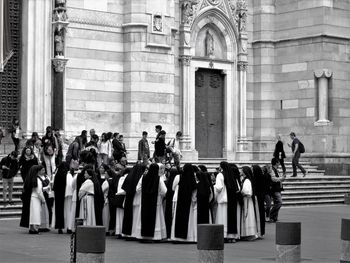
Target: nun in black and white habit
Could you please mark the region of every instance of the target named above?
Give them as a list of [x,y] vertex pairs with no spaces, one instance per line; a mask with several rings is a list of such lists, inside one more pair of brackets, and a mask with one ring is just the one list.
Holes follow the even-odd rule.
[[171,234],[171,238],[173,241],[190,242],[197,242],[197,202],[196,197],[197,197],[195,176],[193,166],[190,164],[184,164],[182,175],[176,175],[173,184],[174,195],[173,196],[173,213],[174,215],[172,225]]
[[140,220],[137,226],[141,231],[137,231],[140,235],[135,237],[139,239],[161,240],[166,238],[166,229],[163,206],[162,201],[167,191],[166,186],[164,182],[159,176],[159,166],[156,164],[151,164],[148,171],[140,180],[137,186],[136,191],[141,193],[141,207]]

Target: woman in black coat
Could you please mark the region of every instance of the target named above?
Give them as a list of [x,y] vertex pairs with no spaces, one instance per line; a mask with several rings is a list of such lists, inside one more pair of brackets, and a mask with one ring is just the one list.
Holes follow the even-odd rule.
[[19,165],[21,173],[21,176],[24,184],[25,180],[25,179],[29,172],[30,168],[34,165],[38,165],[38,160],[36,156],[34,154],[33,148],[28,146],[27,146],[23,148],[22,153],[19,160]]

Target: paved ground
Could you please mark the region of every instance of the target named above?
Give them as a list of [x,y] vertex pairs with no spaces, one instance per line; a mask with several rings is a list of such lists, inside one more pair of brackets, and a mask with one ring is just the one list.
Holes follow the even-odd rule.
[[[280,221],[297,222],[302,222],[302,254],[303,262],[339,262],[340,248],[340,226],[341,218],[350,218],[350,206],[339,206],[304,208],[286,208],[281,210]],[[5,221],[0,221],[0,263],[48,263],[69,262],[69,243],[70,239],[69,235],[57,235],[55,231],[35,236],[27,234],[26,230],[18,227],[18,220],[9,220]],[[158,263],[197,262],[197,254],[196,245],[177,245],[168,243],[156,244],[143,244],[136,242],[120,240],[108,237],[106,245],[106,263],[132,263],[136,262],[151,263]],[[266,236],[264,240],[249,242],[239,242],[235,244],[225,244],[225,262],[251,263],[260,262],[273,262],[275,245],[275,224],[268,224]]]

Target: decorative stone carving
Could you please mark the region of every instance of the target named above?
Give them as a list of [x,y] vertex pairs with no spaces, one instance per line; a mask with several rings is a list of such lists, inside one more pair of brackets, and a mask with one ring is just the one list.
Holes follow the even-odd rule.
[[247,5],[245,0],[238,0],[237,3],[237,11],[236,9],[237,14],[238,24],[238,28],[240,32],[246,32],[247,14]]
[[185,55],[181,55],[179,60],[180,60],[181,63],[185,66],[190,66],[191,61],[192,57],[190,56]]
[[243,61],[239,61],[237,64],[237,67],[238,71],[247,71],[248,63]]
[[317,69],[319,70],[315,70],[314,73],[315,77],[319,79],[320,78],[324,77],[325,78],[330,78],[332,76],[333,72],[328,69]]
[[228,2],[230,7],[231,13],[234,17],[235,16],[236,6],[236,0],[229,0]]
[[221,0],[208,0],[211,5],[216,5],[220,4]]
[[156,14],[157,15],[153,15],[153,24],[152,26],[153,32],[163,32],[163,22],[162,15]]
[[55,72],[64,72],[65,67],[67,63],[68,59],[62,58],[53,58],[52,61],[54,68]]
[[194,17],[195,10],[197,3],[198,5],[198,0],[185,0],[181,1],[182,20],[182,23],[186,25],[191,25],[193,21]]
[[54,57],[52,60],[52,62],[56,72],[63,72],[67,61],[64,56],[64,46],[66,29],[69,23],[68,20],[68,16],[66,12],[66,0],[55,0],[55,6],[53,10],[53,19],[52,23],[53,27],[54,51]]

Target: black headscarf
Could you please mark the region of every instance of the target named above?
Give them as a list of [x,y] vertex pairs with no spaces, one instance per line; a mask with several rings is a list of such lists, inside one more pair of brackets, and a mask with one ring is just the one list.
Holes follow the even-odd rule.
[[102,214],[104,203],[104,196],[102,190],[101,185],[97,177],[97,174],[91,169],[87,169],[86,171],[91,177],[90,181],[91,180],[93,182],[94,186],[94,199],[95,213],[96,225],[98,226],[102,226],[103,224]]
[[165,212],[165,220],[167,232],[167,238],[170,238],[171,236],[172,215],[173,198],[174,192],[172,188],[173,182],[177,174],[179,173],[177,168],[171,168],[169,172],[169,176],[167,176],[166,187],[167,185],[167,191],[165,199],[166,199]]
[[159,173],[159,168],[158,164],[151,164],[147,173],[143,176],[142,181],[141,209],[141,236],[150,237],[154,237],[154,232],[156,220],[157,201],[159,184],[159,178],[158,171]]
[[253,192],[257,195],[265,195],[266,187],[267,182],[265,182],[262,169],[261,168],[259,165],[253,165],[252,167],[254,179],[254,183],[255,189],[253,189]]
[[125,179],[122,188],[126,193],[124,205],[124,216],[123,220],[122,233],[126,235],[131,235],[132,231],[133,213],[133,202],[136,190],[136,188],[137,184],[140,179],[146,168],[145,166],[140,164],[136,164],[128,175]]
[[[244,181],[246,179],[249,179],[250,181],[251,182],[253,195],[255,195],[255,183],[253,175],[253,173],[250,167],[247,166],[243,166],[242,169],[243,174],[245,175],[245,179],[244,178],[243,181]],[[242,181],[242,186],[243,184],[243,183]]]
[[175,237],[180,238],[186,239],[188,232],[188,223],[191,206],[192,196],[193,191],[196,189],[196,183],[194,175],[193,166],[190,164],[184,164],[183,171],[180,177],[178,192],[176,211],[175,224]]
[[227,233],[230,234],[236,234],[238,233],[237,224],[237,202],[238,202],[236,193],[240,190],[239,189],[237,185],[234,173],[234,170],[231,165],[226,162],[221,162],[220,165],[224,179],[224,183],[226,187],[227,197]]
[[37,181],[39,171],[45,168],[41,165],[33,165],[30,169],[24,183],[21,199],[22,201],[22,213],[20,222],[20,226],[23,227],[28,228],[29,226],[30,207],[30,203],[31,199],[32,189],[37,187],[38,186]]
[[79,218],[80,212],[80,208],[79,191],[80,189],[82,184],[83,184],[85,180],[85,176],[84,175],[86,170],[91,169],[93,169],[93,166],[91,165],[88,165],[84,166],[80,173],[79,172],[77,176],[76,187],[76,218]]
[[66,182],[67,174],[69,170],[69,164],[66,162],[62,162],[58,167],[56,174],[54,179],[53,190],[55,194],[54,202],[55,214],[56,219],[55,222],[55,229],[61,229],[65,228],[64,221],[64,204],[65,196]]

